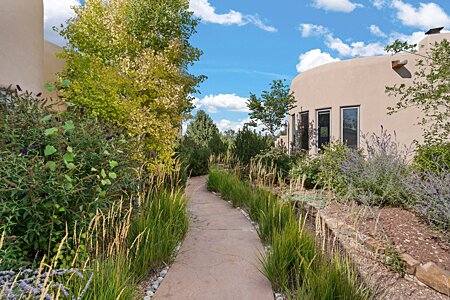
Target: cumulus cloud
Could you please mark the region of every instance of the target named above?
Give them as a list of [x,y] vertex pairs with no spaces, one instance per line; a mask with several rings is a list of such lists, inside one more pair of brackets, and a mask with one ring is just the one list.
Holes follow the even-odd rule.
[[304,53],[299,56],[299,62],[296,67],[297,71],[299,72],[303,72],[321,65],[341,60],[337,58],[333,58],[330,54],[326,52],[322,52],[321,49],[315,49]]
[[391,6],[397,10],[397,18],[401,21],[403,25],[425,29],[442,26],[450,26],[450,16],[438,5],[432,2],[426,3],[420,3],[417,8],[410,4],[404,2],[400,0],[393,0]]
[[[220,121],[216,122],[216,124],[218,128],[221,132],[224,132],[228,130],[233,130],[237,132],[239,130],[243,128],[245,124],[250,122],[251,120],[250,118],[246,118],[240,120],[234,121],[226,119],[221,119]],[[250,127],[250,129],[255,130],[258,132],[263,133],[264,129],[264,127],[261,123],[257,123],[257,127]]]
[[240,97],[235,94],[218,94],[216,95],[208,95],[201,99],[196,98],[193,102],[197,109],[202,108],[206,110],[210,113],[216,113],[220,110],[224,110],[240,112],[250,112],[246,104],[247,98]]
[[374,35],[380,37],[386,37],[386,34],[376,25],[370,25],[369,28],[370,32]]
[[64,39],[57,33],[53,30],[53,26],[59,27],[61,24],[65,24],[66,20],[74,16],[74,12],[71,6],[79,6],[80,2],[77,0],[44,0],[44,31],[45,39],[61,46],[66,43]]
[[319,36],[321,36],[328,33],[329,32],[328,28],[321,25],[319,25],[308,23],[302,23],[304,24],[300,24],[299,29],[301,31],[302,37]]
[[373,0],[373,3],[372,3],[374,7],[378,9],[382,9],[387,3],[387,0]]
[[363,5],[361,4],[356,3],[352,2],[349,0],[313,0],[313,5],[317,8],[331,11],[340,12],[350,13],[351,12],[355,9],[359,7],[363,7]]
[[237,11],[231,10],[227,13],[220,14],[216,13],[216,9],[210,4],[208,0],[190,0],[190,10],[198,17],[204,22],[208,23],[212,23],[226,25],[237,25],[241,26],[249,24],[253,24],[263,30],[270,32],[276,32],[277,30],[275,27],[267,25],[256,15],[245,15]]
[[385,54],[384,45],[378,42],[374,43],[369,43],[367,44],[364,42],[359,41],[359,42],[346,43],[330,34],[326,38],[325,44],[331,49],[337,51],[340,56],[347,57],[363,57],[370,56],[381,55]]
[[391,33],[390,38],[390,42],[388,43],[391,43],[396,40],[399,40],[403,42],[408,42],[408,44],[418,44],[425,36],[425,32],[421,31],[417,31],[409,35],[404,34],[395,32]]

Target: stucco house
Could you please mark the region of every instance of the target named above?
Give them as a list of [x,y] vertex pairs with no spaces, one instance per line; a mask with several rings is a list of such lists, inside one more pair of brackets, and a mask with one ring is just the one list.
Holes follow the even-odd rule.
[[64,65],[64,61],[56,57],[56,53],[61,51],[61,48],[54,44],[44,40],[44,7],[43,0],[2,0],[0,10],[1,14],[0,23],[0,86],[6,87],[10,85],[20,85],[23,90],[27,90],[35,93],[43,92],[45,96],[52,96],[43,89],[44,82],[54,82],[56,78],[55,74],[63,69]]
[[[362,134],[380,133],[381,127],[391,133],[395,132],[397,140],[400,144],[410,145],[415,140],[422,141],[421,128],[416,125],[417,119],[421,114],[418,109],[408,109],[392,115],[387,114],[387,108],[395,105],[398,99],[388,96],[385,92],[385,87],[397,84],[411,84],[416,70],[416,63],[419,58],[416,54],[402,54],[352,59],[326,64],[307,71],[300,74],[292,80],[291,89],[296,99],[296,107],[289,111],[288,122],[288,145],[292,145],[315,154],[326,144],[333,140],[339,140],[353,147],[364,146],[362,142]],[[445,39],[450,40],[450,33],[439,33],[439,29],[435,34],[428,33],[419,44],[418,54],[425,55],[435,43]]]

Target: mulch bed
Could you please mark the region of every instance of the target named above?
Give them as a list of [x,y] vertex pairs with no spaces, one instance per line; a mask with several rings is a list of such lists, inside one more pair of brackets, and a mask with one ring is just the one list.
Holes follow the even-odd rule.
[[422,263],[433,262],[442,268],[450,271],[450,249],[449,234],[440,232],[423,223],[416,215],[407,210],[399,208],[371,208],[366,206],[353,204],[348,206],[334,202],[324,208],[326,213],[347,223],[356,227],[360,232],[372,237],[382,240],[388,239],[395,247],[399,253],[406,253]]

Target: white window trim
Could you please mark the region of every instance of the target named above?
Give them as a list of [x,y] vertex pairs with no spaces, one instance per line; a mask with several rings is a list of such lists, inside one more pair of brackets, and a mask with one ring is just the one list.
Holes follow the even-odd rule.
[[346,109],[357,109],[357,145],[356,147],[360,148],[360,106],[346,106],[340,108],[340,140],[343,144],[344,143],[343,136],[343,111]]

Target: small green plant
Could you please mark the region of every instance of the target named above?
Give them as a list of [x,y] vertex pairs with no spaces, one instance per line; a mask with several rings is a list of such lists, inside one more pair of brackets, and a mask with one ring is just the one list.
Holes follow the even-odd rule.
[[300,180],[302,183],[304,188],[314,188],[319,186],[319,177],[321,162],[320,158],[317,156],[308,155],[304,155],[298,159],[291,169],[290,174],[291,179],[296,180]]

